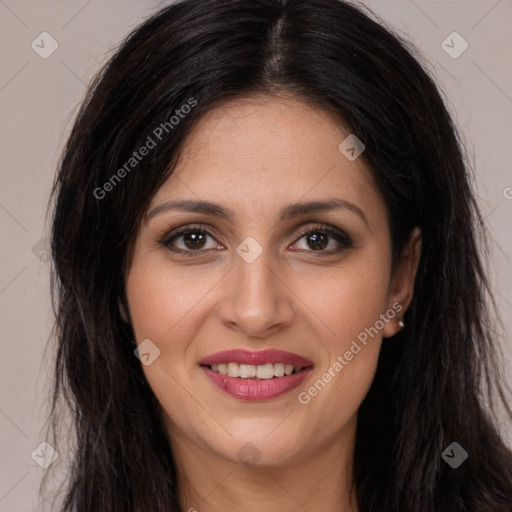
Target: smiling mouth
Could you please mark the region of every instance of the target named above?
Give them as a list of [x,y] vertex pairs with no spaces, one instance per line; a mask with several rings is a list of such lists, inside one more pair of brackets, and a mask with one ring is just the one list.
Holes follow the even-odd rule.
[[304,370],[312,368],[312,366],[295,366],[290,364],[280,363],[269,363],[258,365],[241,364],[234,362],[230,362],[201,366],[208,368],[216,373],[230,377],[242,379],[261,380],[279,379],[291,375],[299,373]]

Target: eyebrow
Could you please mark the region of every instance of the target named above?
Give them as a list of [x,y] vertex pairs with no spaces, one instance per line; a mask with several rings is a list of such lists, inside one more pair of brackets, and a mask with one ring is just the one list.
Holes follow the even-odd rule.
[[[346,200],[337,198],[328,198],[330,199],[289,204],[281,209],[279,215],[280,221],[313,213],[331,211],[339,209],[348,210],[356,214],[363,220],[367,227],[369,227],[369,223],[367,218],[363,211],[356,205]],[[208,214],[226,220],[233,220],[235,216],[234,212],[230,209],[212,202],[197,200],[171,200],[163,203],[148,212],[146,216],[146,222],[158,215],[169,210]]]

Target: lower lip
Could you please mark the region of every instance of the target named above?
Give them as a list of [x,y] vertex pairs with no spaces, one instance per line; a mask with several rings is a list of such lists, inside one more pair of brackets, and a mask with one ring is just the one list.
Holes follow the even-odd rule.
[[202,368],[212,383],[220,389],[236,399],[250,401],[261,401],[273,399],[289,392],[301,384],[313,368],[307,368],[297,373],[277,378],[257,380],[251,379],[244,379],[232,377],[215,372],[206,366],[202,366]]

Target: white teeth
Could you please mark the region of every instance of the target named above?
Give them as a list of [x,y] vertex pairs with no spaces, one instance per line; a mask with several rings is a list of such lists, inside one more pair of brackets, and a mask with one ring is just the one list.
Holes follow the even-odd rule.
[[276,377],[282,377],[286,375],[291,375],[292,373],[296,373],[302,369],[301,367],[294,367],[293,365],[281,363],[268,363],[261,365],[249,365],[230,362],[228,363],[222,363],[215,365],[211,365],[211,369],[219,374],[246,379],[248,378],[269,379]]
[[252,365],[240,364],[240,368],[239,372],[241,378],[247,378],[256,377],[257,369],[256,371],[256,366]]
[[264,365],[258,365],[257,368],[257,375],[256,373],[257,378],[262,379],[270,379],[274,377],[274,365],[270,363],[268,363]]
[[227,375],[231,377],[239,377],[240,375],[240,365],[236,363],[228,363],[227,366]]
[[284,369],[285,367],[284,363],[277,363],[275,364],[274,365],[274,374],[276,377],[280,377],[284,376]]

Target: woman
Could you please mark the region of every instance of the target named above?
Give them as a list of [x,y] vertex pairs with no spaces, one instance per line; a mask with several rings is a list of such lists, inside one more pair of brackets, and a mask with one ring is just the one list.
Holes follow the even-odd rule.
[[339,0],[214,0],[198,2],[183,0],[157,13],[131,34],[94,81],[81,108],[62,157],[54,189],[52,244],[58,345],[52,415],[55,445],[64,404],[72,415],[75,444],[61,511],[322,511],[370,512],[509,511],[512,503],[512,453],[500,436],[494,417],[496,396],[511,416],[499,376],[483,257],[485,230],[471,187],[469,174],[457,133],[434,83],[403,41],[355,7]]

